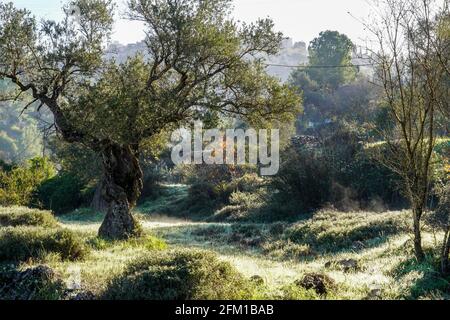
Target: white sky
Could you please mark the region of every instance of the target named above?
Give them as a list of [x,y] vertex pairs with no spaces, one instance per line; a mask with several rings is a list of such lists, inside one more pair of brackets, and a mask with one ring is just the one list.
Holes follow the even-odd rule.
[[[309,42],[318,35],[320,31],[329,30],[336,30],[347,35],[356,43],[361,43],[365,35],[362,25],[347,12],[358,18],[366,18],[369,13],[369,6],[365,0],[234,0],[235,6],[234,17],[239,20],[247,22],[255,21],[259,17],[269,17],[273,19],[277,30],[283,32],[285,36],[290,37],[297,41]],[[61,9],[62,0],[11,0],[17,7],[25,7],[32,11],[37,17],[44,17],[57,20],[61,15]],[[113,40],[125,44],[132,43],[142,40],[144,36],[140,24],[119,20],[116,24]],[[125,0],[118,0],[123,11]]]

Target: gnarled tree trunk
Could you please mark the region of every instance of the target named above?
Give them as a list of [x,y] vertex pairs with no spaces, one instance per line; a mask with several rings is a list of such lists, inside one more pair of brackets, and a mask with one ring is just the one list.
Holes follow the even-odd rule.
[[98,183],[96,187],[92,201],[90,207],[97,212],[106,213],[108,209],[108,204],[106,200],[105,200],[103,196],[105,185],[104,179],[102,178]]
[[104,170],[103,185],[104,183],[102,196],[108,204],[107,212],[104,220],[99,230],[99,236],[110,239],[125,239],[139,234],[139,225],[133,217],[130,210],[136,203],[142,189],[142,171],[139,165],[137,152],[129,146],[121,146],[117,144],[107,143],[102,150],[102,158]]

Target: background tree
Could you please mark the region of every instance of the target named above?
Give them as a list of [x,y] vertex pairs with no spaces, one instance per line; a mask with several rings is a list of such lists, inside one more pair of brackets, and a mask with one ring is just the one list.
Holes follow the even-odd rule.
[[276,54],[283,36],[273,31],[273,23],[269,20],[260,20],[253,24],[239,25],[229,19],[231,0],[151,0],[129,1],[129,19],[145,22],[147,36],[145,58],[139,54],[121,65],[110,63],[105,65],[102,60],[104,43],[111,30],[113,7],[111,0],[79,0],[70,2],[80,8],[81,19],[71,20],[68,8],[63,22],[43,21],[40,30],[28,11],[15,9],[12,4],[0,4],[0,77],[10,79],[22,92],[30,92],[39,106],[47,106],[53,114],[58,133],[68,142],[81,142],[102,155],[104,196],[109,205],[107,213],[99,232],[101,236],[109,238],[124,238],[134,235],[138,229],[130,210],[136,202],[142,188],[142,171],[138,160],[141,152],[141,144],[165,131],[212,113],[236,116],[257,124],[273,120],[289,121],[299,109],[300,100],[289,88],[266,74],[261,59],[248,59],[263,54]]
[[415,254],[418,260],[423,260],[424,256],[421,238],[421,219],[427,207],[427,203],[431,181],[432,159],[436,138],[436,111],[447,98],[442,89],[442,80],[445,73],[445,64],[441,63],[438,52],[433,44],[437,31],[435,18],[441,9],[434,0],[413,1],[409,0],[388,0],[377,3],[380,10],[377,22],[368,27],[376,37],[380,50],[373,55],[378,66],[378,80],[380,85],[384,90],[384,102],[389,110],[389,114],[394,123],[393,127],[389,127],[382,133],[390,151],[389,156],[382,158],[383,163],[402,176],[406,193],[412,206],[414,226],[414,242]]
[[24,160],[32,158],[42,154],[43,150],[43,135],[40,131],[40,115],[34,112],[25,112],[18,118],[23,106],[19,101],[14,101],[16,96],[10,96],[6,95],[2,98],[2,92],[8,92],[9,84],[5,81],[0,81],[0,107],[2,111],[0,117],[0,158],[9,163],[23,163]]
[[347,36],[336,31],[325,31],[320,33],[319,37],[315,38],[309,45],[309,66],[306,70],[307,75],[314,81],[326,89],[333,90],[343,84],[348,83],[354,80],[357,72],[356,67],[351,67],[352,54],[354,46],[352,42]]

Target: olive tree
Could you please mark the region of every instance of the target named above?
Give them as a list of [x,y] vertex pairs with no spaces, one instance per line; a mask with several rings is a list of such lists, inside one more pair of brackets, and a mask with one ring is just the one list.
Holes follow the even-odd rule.
[[[260,57],[264,54],[276,54],[283,36],[273,30],[273,23],[267,19],[251,24],[239,24],[229,17],[232,0],[129,0],[127,18],[145,23],[146,50],[120,65],[103,60],[104,46],[113,24],[114,4],[109,0],[75,0],[65,8],[66,15],[62,22],[44,21],[38,24],[28,11],[16,9],[12,4],[0,4],[0,77],[9,79],[16,84],[19,91],[29,93],[39,109],[44,106],[52,112],[57,131],[64,140],[84,144],[101,155],[103,170],[103,196],[108,204],[108,210],[99,231],[100,236],[118,239],[133,236],[139,228],[131,212],[142,190],[142,173],[139,162],[142,145],[174,127],[215,114],[238,117],[258,124],[274,121],[291,121],[299,109],[300,101],[290,88],[267,75]],[[77,19],[71,19],[70,5],[77,5],[81,16]]]

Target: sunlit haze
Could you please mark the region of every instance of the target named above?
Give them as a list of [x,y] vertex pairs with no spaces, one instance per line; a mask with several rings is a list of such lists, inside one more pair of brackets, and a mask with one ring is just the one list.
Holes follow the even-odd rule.
[[[309,42],[323,30],[336,30],[349,36],[354,42],[359,43],[365,36],[361,23],[355,17],[364,18],[368,15],[369,5],[365,0],[342,0],[338,1],[332,0],[235,0],[234,18],[247,22],[254,21],[259,18],[268,17],[273,18],[277,30],[281,31],[285,36],[290,37],[297,41]],[[25,7],[32,11],[36,16],[42,18],[57,19],[61,18],[61,8],[63,0],[13,0],[14,4],[19,7]],[[139,23],[118,19],[116,23],[113,40],[125,44],[138,42],[143,39],[144,35],[142,28]],[[121,13],[125,10],[126,0],[118,1]]]

